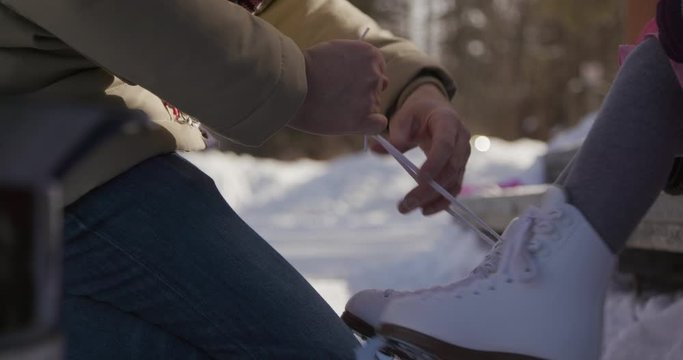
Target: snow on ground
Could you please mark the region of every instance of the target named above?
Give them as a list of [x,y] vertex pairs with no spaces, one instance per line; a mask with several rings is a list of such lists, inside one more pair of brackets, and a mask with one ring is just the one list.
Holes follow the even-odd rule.
[[[426,218],[417,213],[404,216],[396,212],[396,204],[414,185],[413,181],[392,158],[363,153],[347,156],[328,162],[302,160],[295,162],[282,162],[212,151],[204,153],[184,155],[214,179],[224,196],[237,212],[299,270],[338,313],[342,311],[346,301],[354,292],[367,288],[410,289],[448,283],[466,274],[482,259],[487,247],[471,233],[453,223],[449,215],[442,214]],[[628,287],[614,288],[607,301],[605,359],[683,359],[683,296],[655,295],[638,299]],[[529,140],[510,142],[494,139],[488,152],[473,151],[464,183],[470,189],[477,189],[503,182],[530,184],[541,182],[543,170],[537,158],[548,150],[545,143]],[[421,162],[424,158],[418,151],[407,154],[413,161]],[[572,141],[571,135],[561,141]]]

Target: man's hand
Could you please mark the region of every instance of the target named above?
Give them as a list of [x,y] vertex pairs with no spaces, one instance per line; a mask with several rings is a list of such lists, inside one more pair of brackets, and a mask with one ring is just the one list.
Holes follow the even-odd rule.
[[384,60],[378,49],[365,42],[349,40],[337,40],[318,44],[305,50],[308,90],[307,97],[295,117],[287,125],[301,131],[322,135],[365,134],[378,134],[387,128],[387,118],[379,112],[379,95],[387,87],[387,79],[384,73]]
[[[445,198],[432,189],[428,182],[431,178],[455,196],[460,192],[466,163],[470,155],[469,132],[464,126],[458,115],[442,92],[435,85],[427,84],[419,87],[408,97],[392,118],[389,124],[389,141],[401,151],[406,151],[418,145],[427,155],[427,159],[421,168],[419,174],[420,180],[418,186],[409,192],[397,207],[401,213],[407,213],[417,208],[422,208],[423,215],[431,215],[447,208],[450,204]],[[372,150],[380,153],[384,152],[380,144],[373,143]]]

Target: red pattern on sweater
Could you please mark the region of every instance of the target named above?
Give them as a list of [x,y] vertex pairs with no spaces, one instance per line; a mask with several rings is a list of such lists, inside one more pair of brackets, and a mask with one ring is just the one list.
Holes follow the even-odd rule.
[[231,1],[243,7],[252,13],[256,11],[261,4],[263,0],[233,0]]
[[[186,124],[194,126],[199,126],[198,122],[190,116],[186,114],[172,104],[162,99],[162,102],[169,114],[171,120],[182,124]],[[229,0],[232,2],[243,7],[250,12],[254,13],[262,3],[262,0]]]

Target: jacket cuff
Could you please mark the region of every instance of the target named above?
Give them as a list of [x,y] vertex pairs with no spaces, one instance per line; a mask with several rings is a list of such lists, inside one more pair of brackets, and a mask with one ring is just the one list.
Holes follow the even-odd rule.
[[433,76],[429,75],[420,75],[409,84],[402,92],[396,102],[396,109],[399,109],[410,95],[418,88],[423,85],[429,84],[437,87],[445,97],[451,100],[454,94],[449,92],[446,88],[443,82],[439,79]]
[[402,54],[399,48],[397,53],[383,49],[385,56],[387,77],[390,79],[387,89],[383,92],[381,99],[381,111],[389,117],[393,114],[406,97],[420,85],[427,83],[432,83],[438,86],[450,100],[455,95],[456,89],[455,83],[449,73],[437,62],[424,54],[417,51],[410,51]]

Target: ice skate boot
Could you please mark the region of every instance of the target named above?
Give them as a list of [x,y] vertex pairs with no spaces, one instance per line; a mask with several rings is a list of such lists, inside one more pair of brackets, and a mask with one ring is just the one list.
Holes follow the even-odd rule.
[[346,323],[346,325],[359,335],[364,338],[374,337],[378,326],[380,316],[384,309],[391,299],[404,293],[390,289],[383,290],[373,289],[368,289],[359,292],[352,296],[346,304],[345,309],[340,318]]
[[540,208],[530,208],[522,215],[503,239],[502,253],[499,266],[491,274],[466,281],[404,295],[389,302],[380,318],[379,334],[386,340],[383,348],[399,349],[410,358],[465,359],[528,359],[593,360],[599,358],[601,350],[603,306],[608,280],[615,262],[615,257],[579,211],[567,202],[561,189],[553,186],[547,192]]
[[[345,307],[345,310],[341,317],[344,322],[354,331],[362,337],[367,338],[374,337],[379,324],[380,316],[389,302],[395,299],[406,295],[423,292],[428,290],[408,291],[399,291],[391,289],[382,290],[376,289],[369,289],[360,291],[350,298]],[[486,277],[496,271],[500,259],[502,248],[502,242],[499,242],[492,248],[480,264],[467,276],[459,281],[459,283],[467,283],[473,279]],[[503,239],[508,232],[514,228],[514,219],[502,235]]]

